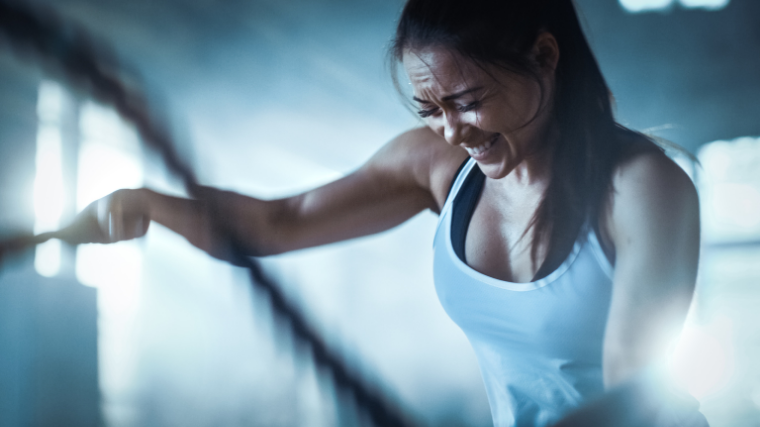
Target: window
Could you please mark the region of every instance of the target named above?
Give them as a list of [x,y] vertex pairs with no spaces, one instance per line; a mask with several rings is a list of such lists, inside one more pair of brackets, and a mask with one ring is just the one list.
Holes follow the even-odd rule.
[[[35,218],[34,233],[57,230],[66,223],[61,219],[65,212],[80,211],[93,202],[120,188],[135,188],[143,185],[143,155],[135,132],[111,109],[90,101],[79,104],[60,84],[46,80],[40,85],[38,103],[39,130],[37,136],[36,169],[33,190]],[[71,269],[81,284],[98,288],[98,337],[99,379],[106,422],[110,425],[129,416],[129,396],[134,393],[136,379],[134,373],[137,358],[135,325],[140,299],[142,277],[143,249],[140,241],[128,241],[110,245],[81,245],[76,248],[75,266]],[[41,275],[49,277],[58,275],[62,266],[62,246],[59,240],[51,240],[35,248],[35,269]],[[63,154],[76,149],[76,172],[72,164],[65,163]],[[63,178],[65,174],[75,176],[76,183],[67,193]]]
[[[65,197],[63,183],[62,160],[62,123],[67,95],[62,87],[53,82],[45,81],[40,85],[39,92],[37,110],[39,124],[36,142],[35,175],[33,187],[33,198],[35,217],[34,234],[58,230],[64,207]],[[38,246],[35,251],[35,269],[41,276],[52,277],[59,273],[61,265],[61,242],[57,240],[51,240]]]
[[678,5],[684,8],[691,9],[719,10],[725,8],[731,0],[619,0],[622,7],[627,11],[631,13],[636,13],[654,11],[661,11],[666,10]]

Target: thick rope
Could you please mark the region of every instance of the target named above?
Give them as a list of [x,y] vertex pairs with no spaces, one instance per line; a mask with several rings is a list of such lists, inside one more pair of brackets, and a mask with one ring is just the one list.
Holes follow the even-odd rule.
[[[50,11],[42,12],[22,4],[0,1],[0,31],[9,45],[23,57],[33,54],[35,60],[41,63],[72,86],[80,89],[100,102],[112,106],[123,118],[134,126],[142,141],[161,155],[168,169],[181,179],[188,193],[196,199],[206,202],[207,206],[214,206],[209,191],[199,184],[193,171],[179,155],[171,135],[151,112],[139,86],[125,84],[117,72],[123,68],[118,65],[109,49],[94,41],[84,30],[63,21]],[[233,233],[225,233],[226,228],[218,215],[214,218],[212,208],[212,220],[224,237],[220,240],[229,248],[231,263],[248,269],[253,286],[269,296],[275,317],[285,320],[295,338],[309,348],[316,366],[327,371],[338,388],[353,398],[359,408],[376,426],[408,426],[413,425],[376,390],[372,389],[349,370],[341,358],[328,348],[325,341],[309,323],[297,308],[286,299],[280,287],[264,274],[258,262],[246,255],[245,246]],[[6,251],[20,250],[55,236],[47,235],[30,238],[22,238],[4,243],[1,248]]]

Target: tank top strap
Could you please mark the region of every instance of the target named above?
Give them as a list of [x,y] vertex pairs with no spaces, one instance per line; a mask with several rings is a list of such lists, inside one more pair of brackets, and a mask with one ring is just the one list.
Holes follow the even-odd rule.
[[457,195],[461,189],[470,172],[477,164],[474,159],[468,157],[468,159],[455,178],[449,193],[439,216],[439,222],[450,210]]

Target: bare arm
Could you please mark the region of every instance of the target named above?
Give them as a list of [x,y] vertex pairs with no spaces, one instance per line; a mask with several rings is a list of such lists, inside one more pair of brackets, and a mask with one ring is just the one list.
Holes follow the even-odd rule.
[[603,350],[603,373],[607,393],[563,418],[553,427],[580,427],[593,426],[628,427],[659,424],[663,419],[680,420],[686,425],[707,425],[699,423],[698,404],[692,397],[671,387],[659,377],[657,371],[644,371],[663,357],[668,345],[682,327],[692,296],[696,277],[699,248],[699,216],[697,195],[693,184],[681,169],[658,151],[636,155],[618,168],[613,180],[614,191],[607,210],[602,216],[602,234],[615,251],[615,268],[612,297]]
[[606,217],[606,230],[614,246],[616,257],[612,298],[603,351],[605,386],[610,387],[626,381],[643,368],[659,360],[670,342],[680,330],[692,298],[696,277],[699,252],[699,214],[696,190],[690,180],[680,168],[658,151],[638,155],[621,166],[614,177],[614,192]]
[[[105,236],[99,241],[114,241],[138,237],[146,233],[148,221],[155,221],[182,235],[192,244],[214,256],[224,257],[218,241],[220,230],[212,225],[212,219],[228,233],[233,234],[252,255],[269,255],[343,240],[379,232],[399,224],[427,208],[437,211],[453,172],[466,154],[464,150],[454,149],[425,127],[404,133],[387,144],[365,164],[353,173],[332,183],[292,197],[266,201],[231,192],[208,188],[201,201],[167,196],[148,190],[120,190],[99,203],[107,206],[108,216],[98,215],[102,230],[111,230],[111,236]],[[97,207],[92,205],[89,216],[94,218]]]

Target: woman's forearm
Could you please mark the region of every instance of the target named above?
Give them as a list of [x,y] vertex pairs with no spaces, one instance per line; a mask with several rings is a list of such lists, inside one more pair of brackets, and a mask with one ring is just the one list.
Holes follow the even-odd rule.
[[245,196],[232,192],[209,188],[205,188],[202,200],[187,199],[165,195],[148,189],[139,190],[143,208],[150,219],[166,227],[182,236],[195,246],[218,258],[226,258],[225,236],[235,236],[237,243],[242,245],[249,254],[258,256],[275,254],[284,251],[278,242],[279,225],[285,215],[282,215],[284,200],[266,201]]

